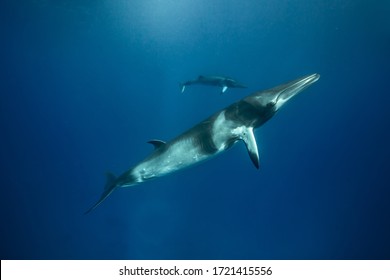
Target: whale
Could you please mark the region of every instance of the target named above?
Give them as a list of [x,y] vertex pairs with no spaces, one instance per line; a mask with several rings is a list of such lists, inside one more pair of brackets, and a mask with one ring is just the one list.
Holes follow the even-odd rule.
[[286,102],[321,78],[319,74],[311,74],[266,90],[256,92],[215,113],[183,133],[167,142],[155,138],[147,142],[155,147],[151,154],[118,177],[107,172],[107,181],[102,194],[96,203],[84,213],[89,213],[102,203],[114,190],[138,185],[160,177],[165,176],[206,161],[230,149],[235,143],[244,142],[250,158],[255,167],[259,169],[260,165],[258,149],[255,137],[254,130],[262,125],[272,118]]
[[221,76],[207,76],[200,75],[197,79],[193,80],[190,80],[183,83],[180,83],[180,88],[182,93],[184,92],[187,86],[198,84],[199,85],[205,85],[221,87],[221,94],[225,92],[229,88],[247,88],[246,86],[233,79],[229,77]]

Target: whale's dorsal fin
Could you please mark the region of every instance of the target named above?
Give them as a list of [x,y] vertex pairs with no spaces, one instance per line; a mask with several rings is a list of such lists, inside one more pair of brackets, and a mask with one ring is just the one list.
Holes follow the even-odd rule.
[[255,137],[253,132],[253,128],[249,127],[242,132],[241,138],[244,142],[248,151],[248,153],[253,163],[258,170],[259,168],[259,157],[257,145]]
[[148,143],[149,143],[153,145],[155,149],[157,149],[165,145],[166,144],[165,142],[161,140],[154,139],[147,142]]

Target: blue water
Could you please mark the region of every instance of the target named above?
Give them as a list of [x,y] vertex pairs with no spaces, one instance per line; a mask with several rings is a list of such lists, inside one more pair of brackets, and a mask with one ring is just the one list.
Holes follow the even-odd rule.
[[[0,12],[0,116],[1,210],[0,259],[390,259],[390,133],[389,86],[390,38],[389,1],[328,0],[302,1],[272,0],[164,0],[116,0],[110,1],[62,0],[2,1]],[[321,73],[321,79],[290,102],[271,120],[256,131],[261,163],[260,171],[254,168],[242,143],[217,158],[182,172],[135,187],[116,191],[91,214],[82,215],[101,195],[107,169],[119,175],[150,153],[153,148],[145,142],[153,138],[168,140],[222,108],[252,92],[269,88],[310,73]],[[179,83],[200,75],[229,75],[248,85],[249,89],[231,89],[221,96],[217,88],[194,86],[180,94]]]

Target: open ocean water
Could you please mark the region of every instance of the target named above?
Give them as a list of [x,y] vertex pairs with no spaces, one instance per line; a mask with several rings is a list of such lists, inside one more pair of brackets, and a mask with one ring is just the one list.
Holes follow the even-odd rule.
[[[181,0],[107,0],[103,1],[69,0],[3,0],[0,5],[0,162],[1,166],[0,193],[1,226],[0,233],[0,259],[390,259],[390,69],[390,2],[360,0]],[[320,80],[293,99],[278,114],[255,132],[260,152],[260,170],[254,168],[242,143],[216,158],[201,165],[133,188],[119,189],[90,214],[82,214],[100,197],[105,181],[105,172],[109,170],[118,175],[148,155],[153,149],[146,141],[153,139],[169,140],[217,111],[255,91],[269,88],[311,73],[320,73]],[[229,75],[247,85],[248,89],[230,89],[221,96],[217,88],[193,85],[180,94],[179,83],[202,75]]]

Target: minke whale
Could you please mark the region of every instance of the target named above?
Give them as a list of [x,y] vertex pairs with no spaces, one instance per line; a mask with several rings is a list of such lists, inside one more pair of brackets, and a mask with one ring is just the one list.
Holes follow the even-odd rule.
[[183,93],[186,87],[192,85],[196,84],[203,85],[207,85],[221,87],[221,94],[225,92],[228,88],[248,88],[244,85],[231,78],[223,76],[204,76],[200,75],[197,79],[193,80],[190,80],[180,84],[181,92]]
[[100,198],[86,213],[90,212],[100,204],[116,189],[137,185],[178,171],[212,158],[230,148],[240,140],[245,143],[249,156],[255,167],[259,168],[259,157],[257,145],[253,131],[269,120],[285,103],[319,79],[320,75],[311,74],[267,90],[256,92],[238,101],[211,116],[168,142],[154,139],[147,142],[154,146],[154,150],[150,155],[118,177],[107,173],[107,182]]

